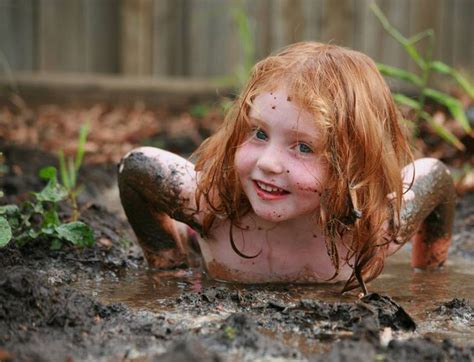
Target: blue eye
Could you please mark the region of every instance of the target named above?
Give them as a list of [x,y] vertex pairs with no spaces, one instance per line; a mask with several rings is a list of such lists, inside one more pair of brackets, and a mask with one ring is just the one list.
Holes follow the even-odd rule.
[[259,129],[256,129],[255,132],[255,137],[260,140],[266,140],[268,138],[266,134],[263,130]]
[[298,146],[298,151],[302,153],[313,153],[313,151],[308,145],[303,143],[299,143]]

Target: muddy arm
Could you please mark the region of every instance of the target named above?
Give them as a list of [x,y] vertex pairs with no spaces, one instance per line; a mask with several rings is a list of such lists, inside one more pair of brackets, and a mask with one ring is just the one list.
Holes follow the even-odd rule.
[[193,164],[178,156],[166,151],[150,147],[142,147],[132,151],[120,161],[118,179],[120,196],[124,210],[142,248],[150,266],[160,268],[169,268],[189,263],[190,254],[192,249],[187,236],[187,224],[197,231],[201,229],[199,216],[197,212],[194,197],[196,186],[196,175]]
[[413,242],[412,261],[412,267],[424,269],[438,267],[446,261],[451,239],[456,196],[453,181],[446,166],[438,160],[430,158],[418,159],[413,165],[407,166],[404,170],[404,183],[409,185],[415,172],[414,186],[404,196],[403,204],[401,212],[401,229],[397,241],[402,244],[412,238]]

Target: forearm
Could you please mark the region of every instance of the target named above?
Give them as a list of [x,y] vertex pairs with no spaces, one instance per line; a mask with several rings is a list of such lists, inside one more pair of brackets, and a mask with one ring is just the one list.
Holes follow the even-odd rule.
[[[451,237],[455,203],[455,191],[452,179],[448,170],[444,164],[437,160],[428,158],[417,160],[414,164],[414,178],[412,165],[408,165],[404,173],[404,180],[407,185],[414,180],[412,187],[404,196],[402,208],[400,214],[400,230],[397,237],[397,241],[400,245],[413,238],[412,266],[419,268],[439,266],[446,259]],[[393,251],[396,247],[391,246],[389,250]]]
[[159,149],[145,147],[134,150],[124,157],[119,166],[119,173],[118,178],[121,201],[128,219],[146,256],[149,263],[156,267],[167,267],[179,265],[186,259],[187,251],[186,240],[178,229],[176,220],[183,222],[200,231],[200,226],[196,218],[196,208],[192,199],[194,178],[192,165],[180,157]]

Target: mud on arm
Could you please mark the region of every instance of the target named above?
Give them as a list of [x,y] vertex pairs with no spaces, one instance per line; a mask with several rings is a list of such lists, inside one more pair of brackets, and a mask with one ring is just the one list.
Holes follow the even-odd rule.
[[147,260],[150,266],[165,269],[190,264],[193,251],[186,224],[199,232],[201,228],[194,197],[196,186],[196,174],[192,163],[177,155],[160,149],[149,147],[141,147],[130,152],[120,161],[118,179],[120,196],[124,210]]
[[431,158],[421,158],[405,168],[403,174],[406,185],[414,180],[412,187],[404,196],[403,204],[400,215],[401,221],[401,226],[397,244],[391,244],[389,255],[411,238],[413,240],[412,263],[413,268],[427,269],[435,268],[441,265],[446,261],[451,240],[456,196],[454,185],[448,169],[441,161]]

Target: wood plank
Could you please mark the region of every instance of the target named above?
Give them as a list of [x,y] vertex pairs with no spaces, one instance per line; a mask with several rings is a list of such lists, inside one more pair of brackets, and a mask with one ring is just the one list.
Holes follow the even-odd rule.
[[[99,102],[107,102],[115,104],[133,105],[136,101],[143,102],[149,106],[159,106],[169,108],[175,108],[181,111],[193,104],[200,102],[211,102],[216,100],[217,94],[230,95],[230,89],[222,86],[206,78],[194,79],[178,77],[168,78],[158,78],[116,75],[43,73],[17,72],[13,74],[22,97],[30,104],[40,104],[49,103],[95,104]],[[0,73],[0,88],[9,84],[9,78]],[[0,104],[4,104],[8,100],[0,94]]]
[[344,46],[353,47],[354,10],[353,0],[325,0],[323,3],[323,18],[322,33],[321,37],[323,42]]
[[84,9],[82,0],[58,1],[40,0],[39,4],[38,35],[38,40],[39,70],[44,71],[59,71],[82,72],[87,70],[87,60],[89,49],[86,45],[84,23]]
[[272,30],[273,18],[271,15],[271,9],[274,3],[272,0],[262,0],[258,1],[250,0],[246,0],[245,7],[249,15],[254,22],[254,34],[255,60],[261,59],[269,55],[273,51],[272,42]]
[[188,67],[189,50],[188,45],[189,40],[188,36],[189,32],[189,12],[187,0],[161,0],[154,1],[153,8],[154,15],[153,20],[153,73],[155,76],[166,75],[185,75],[189,74]]
[[320,42],[322,37],[323,8],[323,0],[303,0],[302,6],[305,19],[305,23],[303,36],[303,40],[316,41]]
[[4,72],[12,70],[33,70],[35,65],[34,36],[34,22],[35,10],[33,0],[1,0],[0,5],[0,72]]
[[466,72],[470,76],[472,81],[474,77],[474,50],[473,33],[474,11],[474,2],[471,0],[453,0],[452,5],[454,8],[454,13],[452,21],[453,27],[453,52],[452,65]]
[[199,76],[208,75],[213,76],[224,75],[228,70],[236,65],[235,59],[231,59],[230,54],[236,54],[238,49],[232,49],[232,45],[230,40],[234,37],[234,45],[237,40],[234,19],[232,15],[232,6],[228,1],[216,0],[191,0],[189,5],[190,9],[189,56],[189,70],[191,76]]
[[117,73],[119,68],[119,26],[118,21],[119,15],[119,11],[116,0],[84,0],[84,7],[85,35],[84,33],[86,48],[88,49],[86,61],[86,69],[91,72],[112,73]]
[[120,71],[125,74],[142,75],[150,75],[152,72],[152,30],[153,4],[152,0],[122,0],[120,10],[120,19],[121,23],[120,36]]
[[[380,22],[370,8],[371,0],[364,0],[363,6],[358,2],[355,10],[356,16],[354,31],[354,48],[363,52],[372,57],[375,61],[394,66],[406,68],[408,64],[408,56],[401,45],[386,32]],[[408,35],[407,30],[409,21],[406,15],[409,11],[409,4],[410,0],[398,0],[395,2],[392,0],[380,0],[376,2],[380,8],[392,25],[401,32],[404,36]]]

